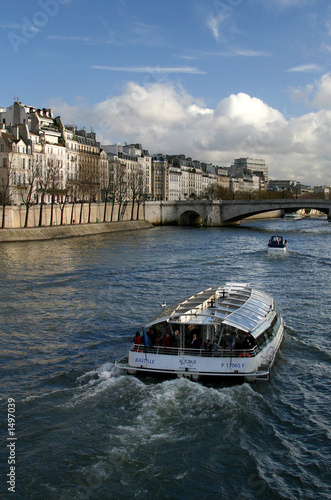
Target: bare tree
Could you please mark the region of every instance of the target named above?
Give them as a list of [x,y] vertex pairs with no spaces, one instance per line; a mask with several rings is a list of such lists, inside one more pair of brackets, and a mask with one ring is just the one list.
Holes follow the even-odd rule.
[[137,208],[137,220],[139,220],[139,211],[141,204],[146,202],[147,196],[147,188],[145,179],[144,175],[142,171],[139,172],[138,182],[137,199],[136,198]]
[[109,161],[108,176],[105,182],[104,191],[104,209],[103,222],[106,222],[107,209],[107,205],[110,198],[111,198],[112,204],[111,215],[110,219],[112,221],[115,198],[115,172],[119,163],[118,159],[113,161]]
[[38,226],[41,227],[43,223],[43,212],[45,197],[49,189],[50,185],[50,170],[44,167],[42,160],[38,160],[35,156],[36,176],[37,188],[37,192],[39,196],[39,219]]
[[88,223],[90,223],[91,215],[91,203],[95,201],[100,188],[100,183],[98,175],[97,168],[93,168],[93,167],[89,162],[87,157],[81,161],[81,166],[79,178],[79,188],[81,200],[80,220],[79,221],[80,225],[82,223],[82,219],[83,209],[84,202],[88,202]]
[[65,188],[59,190],[58,194],[59,196],[59,206],[61,214],[60,220],[60,224],[62,227],[63,223],[64,215],[64,211],[66,204],[68,200],[68,194],[70,186],[67,182]]
[[70,196],[72,200],[71,216],[70,223],[70,224],[74,224],[75,220],[74,219],[74,211],[75,203],[77,202],[79,191],[79,185],[77,181],[71,180],[67,182],[68,190],[68,196]]
[[131,220],[135,219],[134,218],[134,209],[136,203],[137,205],[137,220],[139,217],[139,207],[142,202],[144,198],[145,191],[144,186],[144,178],[142,170],[139,169],[130,173],[129,178],[129,191],[131,195],[132,200],[131,215]]
[[131,208],[131,215],[130,220],[133,220],[134,208],[138,192],[138,176],[139,172],[140,171],[136,170],[134,171],[129,173],[128,180],[128,191],[129,191],[132,203]]
[[9,153],[7,158],[4,158],[4,162],[2,167],[0,169],[0,194],[1,202],[3,210],[2,215],[2,222],[1,229],[5,228],[6,207],[11,201],[11,196],[10,187],[12,182],[13,164],[13,157],[12,153]]
[[125,211],[127,200],[127,191],[128,185],[126,175],[126,170],[125,165],[119,162],[116,166],[115,181],[115,197],[118,203],[118,209],[117,220],[120,221],[124,214],[123,208]]
[[50,226],[54,225],[53,224],[54,212],[54,205],[56,197],[59,197],[61,189],[62,190],[60,161],[54,157],[49,157],[47,160],[47,165],[46,167],[48,171],[49,183],[48,193],[51,195],[51,207]]
[[88,174],[88,200],[89,204],[88,219],[88,223],[92,222],[91,221],[91,203],[97,201],[97,200],[100,189],[100,179],[98,166],[94,166],[94,168],[90,167]]
[[28,227],[29,210],[33,203],[33,197],[35,193],[36,189],[36,168],[33,162],[31,169],[27,174],[24,174],[17,185],[17,189],[20,193],[22,201],[25,206],[26,210],[24,228]]

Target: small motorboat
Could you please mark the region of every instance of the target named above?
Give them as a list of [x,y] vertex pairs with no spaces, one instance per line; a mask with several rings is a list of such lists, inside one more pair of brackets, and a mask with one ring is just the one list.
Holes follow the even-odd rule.
[[287,249],[287,240],[282,237],[283,236],[278,235],[274,235],[269,239],[268,244],[268,252],[271,253],[286,253]]

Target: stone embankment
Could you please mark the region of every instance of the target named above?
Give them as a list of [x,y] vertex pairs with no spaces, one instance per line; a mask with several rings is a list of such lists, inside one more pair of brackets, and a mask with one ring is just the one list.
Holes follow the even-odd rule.
[[94,235],[123,231],[128,231],[152,228],[154,226],[147,221],[139,220],[141,221],[129,221],[83,224],[69,225],[46,227],[21,228],[17,229],[0,229],[0,242],[14,242],[31,241],[46,240]]

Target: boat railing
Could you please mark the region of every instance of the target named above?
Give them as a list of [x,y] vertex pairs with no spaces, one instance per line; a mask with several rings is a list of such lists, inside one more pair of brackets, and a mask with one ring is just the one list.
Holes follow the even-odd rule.
[[149,353],[153,354],[182,356],[184,355],[204,357],[221,357],[219,358],[228,357],[234,357],[238,358],[247,357],[253,357],[257,355],[259,351],[258,345],[253,347],[255,348],[249,349],[234,349],[232,350],[223,348],[219,348],[219,350],[213,350],[209,351],[202,348],[193,348],[173,347],[155,346],[151,347],[140,344],[132,344],[130,351]]

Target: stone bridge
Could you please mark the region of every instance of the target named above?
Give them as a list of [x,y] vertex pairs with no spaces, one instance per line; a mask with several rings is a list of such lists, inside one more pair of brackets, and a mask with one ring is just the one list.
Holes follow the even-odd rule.
[[330,222],[331,220],[331,200],[303,199],[267,199],[263,200],[246,201],[226,200],[209,201],[207,200],[187,201],[170,201],[146,202],[145,209],[145,218],[154,225],[182,225],[219,226],[233,224],[238,224],[242,220],[248,217],[271,212],[268,216],[272,216],[272,212],[280,211],[282,215],[288,212],[294,212],[300,209],[314,209],[326,214]]

